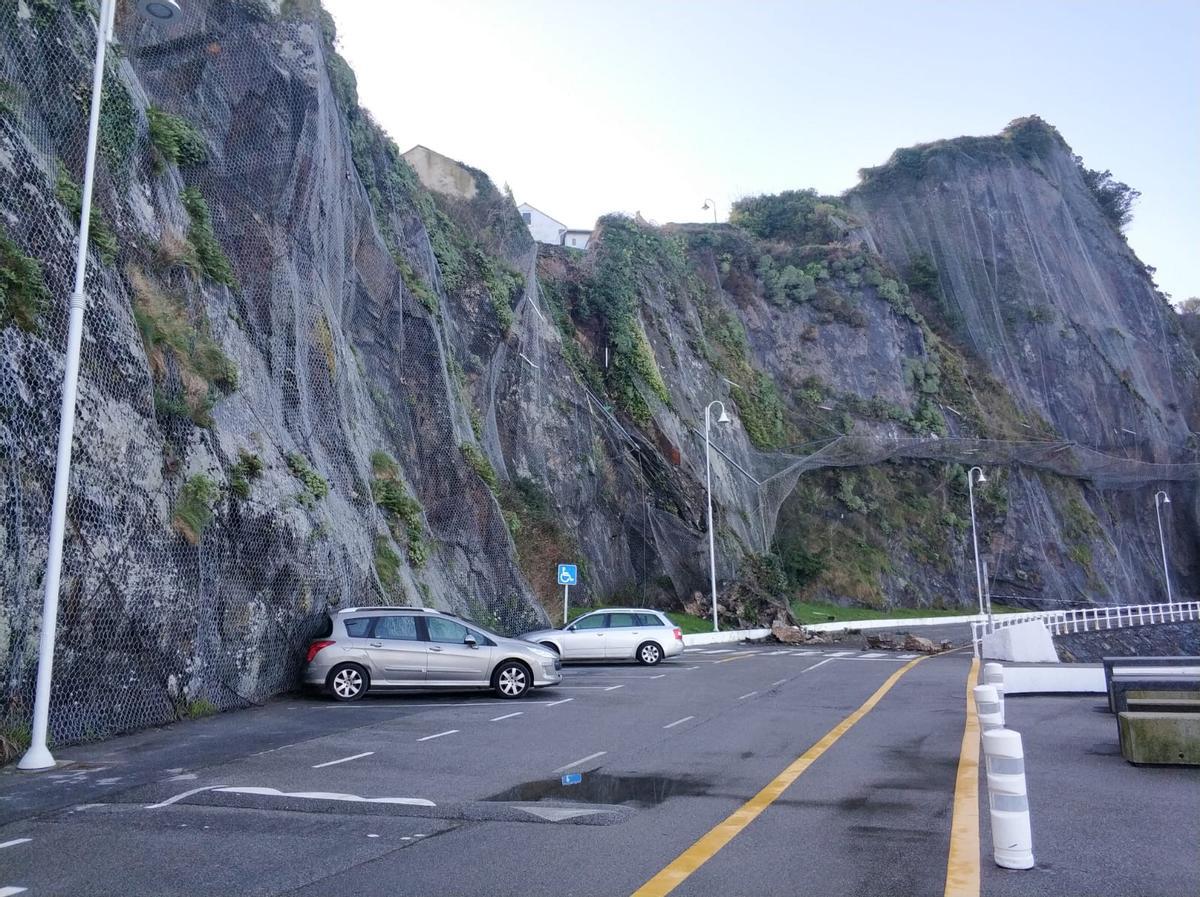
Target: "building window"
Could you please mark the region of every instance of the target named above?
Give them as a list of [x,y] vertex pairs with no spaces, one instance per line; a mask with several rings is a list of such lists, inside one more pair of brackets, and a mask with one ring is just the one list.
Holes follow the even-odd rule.
[[531,212],[522,212],[521,216],[523,220],[527,225],[531,224]]

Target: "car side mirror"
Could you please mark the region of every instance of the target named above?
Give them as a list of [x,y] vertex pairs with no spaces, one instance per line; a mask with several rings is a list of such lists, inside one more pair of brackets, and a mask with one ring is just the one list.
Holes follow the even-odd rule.
[[576,631],[576,625],[572,624],[566,627],[565,626],[565,630],[569,632],[573,632]]
[[473,635],[467,634],[464,639],[464,644],[472,648],[476,648],[478,644],[477,640],[475,639]]

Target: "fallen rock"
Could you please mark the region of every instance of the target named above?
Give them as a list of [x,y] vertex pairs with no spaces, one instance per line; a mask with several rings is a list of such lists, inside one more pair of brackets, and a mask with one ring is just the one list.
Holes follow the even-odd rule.
[[897,650],[900,647],[890,634],[884,634],[880,635],[866,635],[866,645],[867,649]]
[[805,631],[801,628],[796,626],[792,626],[776,621],[772,626],[771,631],[776,640],[782,643],[789,644],[802,644],[809,640],[806,636]]
[[903,646],[906,651],[930,654],[937,653],[939,650],[930,639],[923,637],[910,634],[906,636]]

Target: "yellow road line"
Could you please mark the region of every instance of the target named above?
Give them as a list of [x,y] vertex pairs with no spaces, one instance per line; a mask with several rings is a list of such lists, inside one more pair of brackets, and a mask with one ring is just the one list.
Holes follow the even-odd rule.
[[718,852],[766,809],[829,748],[876,705],[901,677],[926,657],[919,657],[897,670],[856,710],[840,722],[753,797],[697,841],[635,892],[632,897],[665,897]]
[[977,679],[980,661],[974,657],[967,677],[966,694],[966,719],[957,774],[944,895],[948,897],[977,897],[980,893],[980,857],[979,802],[978,792],[980,731],[972,691]]

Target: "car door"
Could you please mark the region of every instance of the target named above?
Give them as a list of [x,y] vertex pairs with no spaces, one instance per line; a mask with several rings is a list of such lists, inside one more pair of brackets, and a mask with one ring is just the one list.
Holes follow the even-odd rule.
[[426,683],[431,686],[440,685],[488,686],[493,648],[475,636],[476,645],[468,645],[465,640],[470,632],[466,626],[444,617],[429,615],[425,620],[428,635],[427,652]]
[[418,629],[416,617],[412,614],[377,616],[368,642],[373,668],[373,683],[386,686],[423,686],[426,680],[427,647]]
[[608,613],[594,613],[582,616],[573,623],[562,636],[563,660],[596,660],[605,658],[605,644]]
[[608,614],[608,625],[605,638],[605,655],[607,659],[617,660],[632,659],[641,635],[641,628],[638,624],[638,615],[626,612]]

